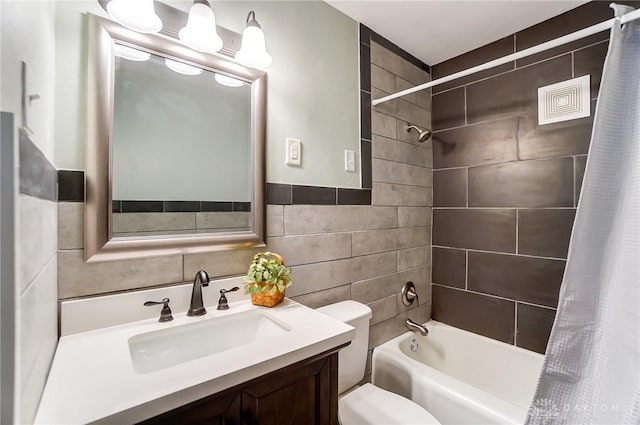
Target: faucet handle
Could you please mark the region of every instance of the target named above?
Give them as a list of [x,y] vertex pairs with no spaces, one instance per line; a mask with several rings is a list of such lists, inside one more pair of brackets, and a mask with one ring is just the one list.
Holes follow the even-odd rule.
[[229,308],[228,301],[225,294],[229,292],[233,292],[239,290],[239,287],[234,287],[230,289],[220,289],[220,294],[221,294],[220,298],[218,302],[217,310],[228,310]]
[[165,298],[161,301],[148,301],[144,303],[144,307],[145,306],[163,305],[160,317],[158,321],[163,322],[172,321],[173,319],[172,312],[169,306],[170,298]]

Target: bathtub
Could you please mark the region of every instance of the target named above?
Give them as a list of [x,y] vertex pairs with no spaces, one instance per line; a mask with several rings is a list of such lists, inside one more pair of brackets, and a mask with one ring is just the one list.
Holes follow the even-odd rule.
[[377,386],[409,398],[427,410],[444,425],[463,424],[522,424],[534,395],[544,356],[539,354],[440,323],[432,320],[425,324],[429,331],[426,337],[416,333],[408,332],[373,349],[372,382]]

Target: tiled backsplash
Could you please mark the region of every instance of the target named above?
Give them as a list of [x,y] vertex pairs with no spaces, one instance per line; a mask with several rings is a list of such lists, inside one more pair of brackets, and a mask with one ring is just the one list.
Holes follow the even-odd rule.
[[[48,159],[22,128],[19,132],[19,142],[20,196],[16,198],[18,216],[16,234],[17,247],[16,300],[16,351],[16,387],[17,409],[16,416],[18,423],[31,423],[37,409],[57,343],[57,314],[58,304],[57,281],[57,226],[58,222],[56,196],[57,182],[55,169]],[[13,143],[12,140],[3,140],[2,143]]]
[[[607,46],[608,33],[604,32],[587,39],[436,87],[433,94],[434,158],[433,266],[433,318],[471,331],[539,352],[544,352],[553,321],[589,144],[593,117],[542,126],[537,125],[537,88],[587,74],[591,74],[593,106],[595,102]],[[434,79],[517,51],[610,18],[611,12],[606,2],[591,2],[555,18],[433,67]]]
[[[364,129],[362,143],[364,161],[368,151],[374,158],[363,165],[363,179],[370,178],[373,189],[349,189],[276,184],[267,184],[268,204],[266,214],[267,248],[171,256],[87,264],[83,257],[83,205],[79,196],[82,171],[61,171],[59,177],[70,184],[59,204],[59,273],[60,299],[66,299],[191,281],[198,269],[205,269],[215,278],[245,274],[254,253],[264,250],[279,252],[293,270],[293,285],[287,292],[288,296],[313,308],[351,298],[367,304],[373,309],[370,343],[373,347],[404,332],[404,320],[408,317],[423,323],[430,317],[432,168],[431,143],[418,144],[414,135],[404,131],[406,120],[430,128],[430,104],[428,91],[422,93],[371,112],[371,90],[376,97],[383,90],[393,90],[428,81],[430,77],[425,64],[419,67],[399,55],[400,50],[362,27],[361,60],[372,60],[361,67],[365,72],[371,68],[370,86],[364,78],[362,92],[367,100],[362,119]],[[406,281],[414,281],[419,295],[419,305],[403,306],[398,295]]]

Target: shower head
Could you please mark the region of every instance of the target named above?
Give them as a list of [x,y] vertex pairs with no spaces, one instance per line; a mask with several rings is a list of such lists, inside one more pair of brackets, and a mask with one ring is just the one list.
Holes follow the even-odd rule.
[[423,129],[414,125],[410,124],[406,124],[405,128],[407,132],[409,132],[413,129],[415,129],[418,133],[418,139],[417,139],[419,143],[423,143],[424,142],[430,138],[432,134],[432,131],[428,129]]

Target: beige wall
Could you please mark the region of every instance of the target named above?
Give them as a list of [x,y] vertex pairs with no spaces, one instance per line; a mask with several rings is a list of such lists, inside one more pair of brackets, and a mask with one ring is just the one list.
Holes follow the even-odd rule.
[[[216,1],[213,5],[218,24],[238,33],[242,32],[248,10],[255,10],[257,18],[265,32],[269,50],[274,62],[268,69],[267,152],[267,181],[272,182],[358,188],[360,184],[360,172],[344,172],[344,149],[358,152],[356,170],[359,170],[359,96],[358,63],[358,24],[322,1]],[[88,12],[106,16],[96,0],[56,1],[56,85],[65,94],[57,97],[56,126],[56,167],[60,169],[84,170],[84,152],[86,105],[86,20],[83,13]],[[285,166],[285,141],[287,137],[302,139],[303,146],[302,167]],[[192,2],[178,1],[167,1],[167,3],[186,11]]]

